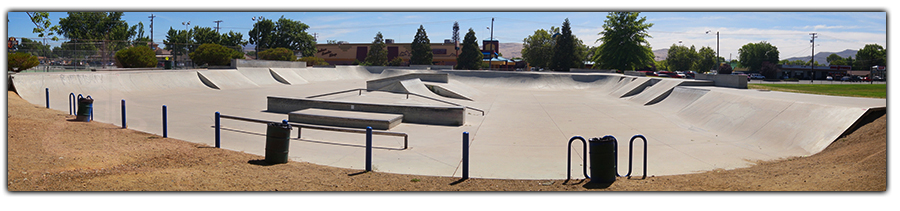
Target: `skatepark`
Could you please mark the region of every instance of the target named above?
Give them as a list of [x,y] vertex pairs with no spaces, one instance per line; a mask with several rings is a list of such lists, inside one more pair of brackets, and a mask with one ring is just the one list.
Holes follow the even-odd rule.
[[[566,155],[571,149],[573,161],[579,161],[584,155],[578,143],[568,150],[567,143],[572,136],[597,137],[611,134],[619,140],[619,172],[627,171],[628,139],[639,133],[648,140],[648,175],[671,175],[750,166],[755,161],[816,154],[870,113],[886,110],[886,100],[879,99],[827,96],[719,87],[712,82],[703,80],[651,78],[609,73],[554,73],[439,70],[362,66],[315,67],[239,65],[232,69],[113,71],[54,73],[22,73],[14,75],[13,82],[19,95],[33,104],[43,106],[49,98],[50,109],[69,111],[68,95],[74,94],[90,95],[93,99],[94,121],[122,125],[122,101],[127,102],[127,128],[162,135],[162,105],[167,107],[168,137],[213,146],[215,141],[215,113],[275,122],[300,120],[299,115],[334,117],[354,121],[387,119],[394,122],[376,130],[403,133],[408,137],[374,135],[373,166],[376,172],[460,177],[462,132],[470,133],[470,177],[514,179],[563,179],[569,173],[578,176],[582,163],[576,162],[567,173]],[[299,140],[296,127],[290,141],[289,158],[294,161],[363,170],[365,151],[365,134],[302,128]],[[222,118],[221,148],[261,155],[265,153],[266,124]],[[360,125],[319,120],[318,124],[347,128],[360,129]],[[635,156],[635,175],[645,174],[640,170],[641,156]],[[643,146],[637,142],[635,154],[639,155]]]

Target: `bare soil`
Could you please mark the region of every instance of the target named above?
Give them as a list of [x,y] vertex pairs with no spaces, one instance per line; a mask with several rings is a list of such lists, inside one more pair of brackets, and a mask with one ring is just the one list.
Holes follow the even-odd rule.
[[11,90],[8,95],[7,187],[8,191],[886,191],[887,175],[886,143],[887,139],[886,114],[836,141],[823,151],[811,156],[759,162],[751,167],[729,170],[717,170],[694,174],[639,178],[620,178],[608,187],[596,187],[583,180],[509,180],[472,178],[461,182],[459,178],[382,173],[324,166],[301,162],[265,166],[263,156],[237,152],[126,129],[105,123],[72,121],[74,116],[28,103]]

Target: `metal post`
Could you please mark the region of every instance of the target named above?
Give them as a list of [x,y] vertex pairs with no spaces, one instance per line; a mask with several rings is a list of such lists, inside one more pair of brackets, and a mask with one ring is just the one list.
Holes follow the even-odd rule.
[[122,123],[122,129],[127,128],[126,119],[126,108],[125,101],[123,98],[121,101]]
[[216,148],[220,148],[220,114],[219,112],[215,112],[215,146]]
[[45,88],[46,100],[46,108],[47,108],[51,107],[49,105],[49,88]]
[[372,127],[368,126],[366,129],[366,171],[372,171],[371,167],[372,165]]
[[166,138],[167,138],[167,107],[168,106],[164,105],[162,107],[162,117],[163,133],[163,137]]
[[462,179],[468,179],[469,177],[468,171],[469,169],[469,133],[467,132],[463,132],[462,145],[462,157],[463,155],[462,162]]
[[74,115],[75,109],[77,104],[77,100],[75,97],[74,93],[70,93],[68,100],[70,101],[68,103],[69,107],[70,115]]

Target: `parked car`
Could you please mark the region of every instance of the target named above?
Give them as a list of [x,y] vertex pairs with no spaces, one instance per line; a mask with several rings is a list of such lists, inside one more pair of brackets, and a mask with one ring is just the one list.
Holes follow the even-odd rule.
[[851,79],[851,77],[849,76],[843,76],[841,79],[841,81],[850,81]]
[[864,81],[871,81],[873,80],[869,77],[862,77],[861,80]]
[[748,81],[752,80],[751,79],[751,77],[750,76],[745,74],[741,72],[733,72],[732,75],[742,75],[746,76]]
[[878,81],[884,81],[884,78],[880,76],[875,76],[874,75],[873,80]]
[[686,71],[684,72],[685,78],[689,78],[691,79],[695,78],[696,72],[692,71]]
[[833,77],[831,76],[826,76],[826,80],[833,80]]
[[752,73],[754,74],[750,74],[750,78],[753,79],[765,79],[765,76],[761,75],[762,74]]

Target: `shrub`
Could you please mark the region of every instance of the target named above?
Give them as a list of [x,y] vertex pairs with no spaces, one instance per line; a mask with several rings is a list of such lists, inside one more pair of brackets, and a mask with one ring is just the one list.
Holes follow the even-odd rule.
[[190,58],[196,64],[200,65],[207,64],[210,66],[225,66],[230,65],[231,59],[238,59],[243,58],[243,54],[239,51],[216,44],[203,44],[194,51],[189,54]]
[[329,65],[329,63],[325,62],[324,59],[312,56],[308,57],[303,57],[297,60],[300,61],[306,62],[307,66],[324,65]]
[[37,66],[39,62],[37,57],[27,53],[18,53],[8,53],[8,71],[19,72]]
[[262,60],[268,60],[289,61],[294,61],[295,57],[294,52],[289,49],[285,48],[276,48],[274,49],[270,49],[260,52],[259,53],[259,59]]
[[119,51],[115,53],[116,60],[122,67],[127,68],[155,67],[158,62],[155,56],[155,52],[147,46],[137,46],[133,47],[130,47]]
[[388,66],[400,66],[402,64],[403,60],[399,57],[395,57],[395,58],[391,60],[388,64]]

